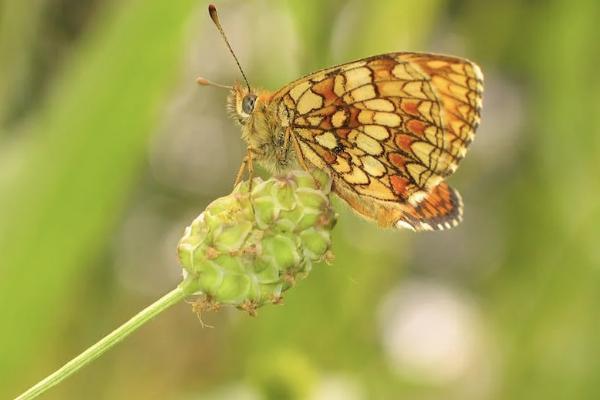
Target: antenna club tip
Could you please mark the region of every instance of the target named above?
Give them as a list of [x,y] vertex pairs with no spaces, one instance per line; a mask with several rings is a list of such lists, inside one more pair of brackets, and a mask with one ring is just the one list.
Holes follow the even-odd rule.
[[211,86],[231,90],[234,88],[231,86],[229,86],[213,82],[207,79],[202,77],[198,77],[197,79],[196,77],[196,82],[198,85],[205,86]]
[[218,20],[218,18],[217,9],[215,5],[211,3],[208,7],[209,14],[211,18],[214,21]]

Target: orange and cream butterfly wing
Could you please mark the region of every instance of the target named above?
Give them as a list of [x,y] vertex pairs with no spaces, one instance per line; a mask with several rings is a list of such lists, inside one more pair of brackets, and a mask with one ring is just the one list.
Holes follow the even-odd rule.
[[[336,193],[365,217],[376,220],[383,226],[410,226],[416,229],[443,229],[447,225],[427,222],[427,217],[435,221],[432,211],[440,202],[429,199],[426,214],[418,206],[429,197],[436,195],[435,188],[448,176],[454,172],[472,140],[480,119],[483,85],[481,72],[475,64],[463,59],[439,55],[416,53],[391,53],[372,57],[315,72],[288,85],[272,95],[281,126],[292,130],[301,158],[320,168],[328,169],[333,174]],[[440,213],[455,215],[444,208]],[[423,218],[423,224],[416,223],[418,218]],[[454,205],[460,207],[458,200]]]
[[403,210],[402,217],[396,223],[397,227],[401,227],[417,231],[446,230],[456,226],[462,221],[463,205],[460,194],[454,189],[449,186],[446,182],[442,182],[433,189],[418,205],[414,206],[407,205]]

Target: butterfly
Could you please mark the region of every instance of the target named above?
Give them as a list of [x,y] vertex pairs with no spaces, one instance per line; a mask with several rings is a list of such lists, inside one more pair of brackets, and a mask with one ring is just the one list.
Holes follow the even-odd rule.
[[444,230],[454,227],[462,220],[463,206],[460,194],[445,182],[445,178],[453,174],[464,157],[479,124],[482,105],[483,77],[481,70],[475,63],[462,58],[428,53],[398,52],[378,55],[324,69],[307,75],[274,92],[251,88],[221,26],[215,6],[209,5],[209,14],[223,37],[241,72],[245,82],[222,86],[199,77],[200,84],[229,88],[228,110],[241,127],[241,136],[247,145],[247,152],[236,178],[236,183],[241,180],[246,170],[252,175],[254,160],[273,173],[280,173],[299,166],[309,171],[316,169],[325,170],[332,176],[332,190],[359,215],[384,227],[406,228],[416,231]]

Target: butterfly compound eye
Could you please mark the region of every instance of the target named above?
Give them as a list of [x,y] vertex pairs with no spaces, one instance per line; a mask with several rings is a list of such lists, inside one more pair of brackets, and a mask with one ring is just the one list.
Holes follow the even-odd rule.
[[243,98],[242,103],[242,111],[247,114],[251,114],[254,109],[256,99],[256,95],[252,94],[248,94]]

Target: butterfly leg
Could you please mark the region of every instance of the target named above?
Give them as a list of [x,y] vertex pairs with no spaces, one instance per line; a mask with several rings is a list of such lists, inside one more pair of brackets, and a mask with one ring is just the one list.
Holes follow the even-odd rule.
[[253,149],[249,148],[248,147],[246,159],[247,157],[248,178],[249,185],[248,188],[248,192],[251,193],[252,191],[253,184],[254,170],[254,166],[253,162],[254,156]]
[[249,184],[250,185],[249,190],[251,190],[252,186],[252,180],[254,171],[253,160],[253,150],[249,148],[246,155],[242,161],[235,179],[234,188],[242,181],[243,177],[245,171],[248,170],[248,174]]
[[298,139],[294,134],[291,128],[288,127],[286,130],[284,142],[287,149],[287,142],[288,144],[291,137],[292,143],[299,163],[303,169],[310,173],[311,171],[307,165],[302,152]]
[[290,127],[287,127],[284,134],[284,139],[283,148],[287,151],[289,145],[289,141],[291,136],[293,133]]
[[315,181],[318,187],[320,186],[319,181],[313,174],[314,167],[310,168],[307,164],[301,149],[299,141],[297,137],[289,127],[286,131],[286,136],[291,137],[295,152],[297,156],[298,161],[301,167],[311,175]]
[[243,175],[246,169],[247,163],[247,156],[245,156],[239,168],[234,184],[234,189],[240,183],[243,177]]

